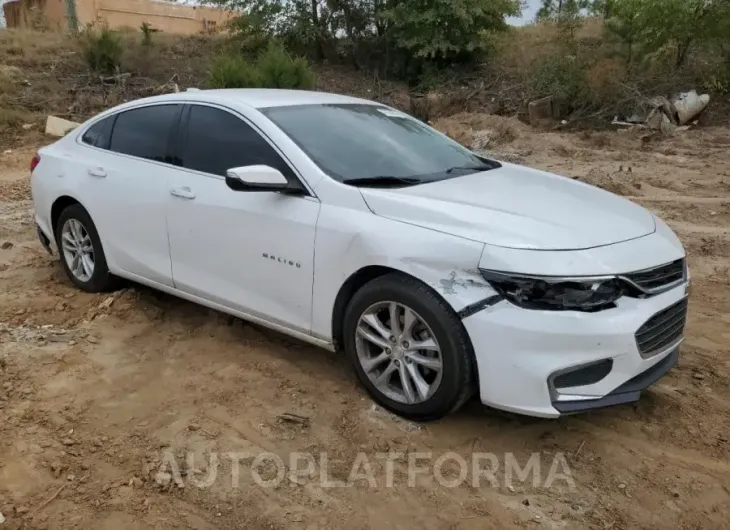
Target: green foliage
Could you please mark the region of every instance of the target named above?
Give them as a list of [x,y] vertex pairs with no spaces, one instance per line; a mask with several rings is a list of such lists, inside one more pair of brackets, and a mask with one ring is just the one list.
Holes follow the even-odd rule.
[[639,45],[646,53],[671,50],[674,55],[675,66],[680,67],[685,64],[690,52],[699,45],[708,46],[727,38],[730,33],[730,3],[726,0],[612,0],[610,11],[611,15],[607,22],[607,29],[616,35],[633,51],[634,46]]
[[541,6],[536,16],[537,20],[546,20],[553,19],[560,20],[579,17],[581,10],[590,8],[592,2],[589,0],[542,0]]
[[152,45],[152,35],[154,31],[150,25],[146,22],[143,22],[140,28],[142,33],[142,44],[148,47]]
[[562,54],[557,54],[538,61],[531,73],[529,83],[533,98],[552,95],[554,100],[559,106],[562,112],[568,111],[577,108],[585,98],[587,90],[587,83],[585,69],[575,57]]
[[239,55],[221,55],[214,63],[210,73],[209,84],[212,88],[250,88],[254,87],[269,88],[302,89],[311,89],[314,85],[314,75],[305,59],[300,57],[291,57],[280,44],[271,42],[268,46],[258,57],[254,63]]
[[492,30],[500,30],[506,28],[505,17],[518,14],[520,9],[518,2],[511,0],[451,0],[447,2],[434,2],[430,0],[412,0],[395,3],[382,12],[382,18],[389,24],[388,29],[395,45],[406,50],[415,57],[425,59],[446,59],[465,56],[482,49],[484,44],[483,33]]
[[644,29],[644,22],[645,12],[644,0],[619,0],[614,2],[611,8],[611,16],[605,20],[605,26],[606,30],[618,37],[623,44],[625,49],[625,55],[626,61],[629,66],[633,63],[636,44],[641,42]]
[[260,77],[261,86],[268,88],[311,89],[314,85],[314,76],[307,62],[303,57],[291,57],[280,44],[271,42],[265,51],[261,53],[256,63],[256,67]]
[[210,88],[249,88],[261,86],[261,79],[259,73],[254,64],[240,56],[226,55],[220,55],[214,62],[211,69],[209,79],[209,84]]
[[208,3],[239,10],[243,14],[233,26],[238,37],[274,39],[283,44],[287,50],[311,56],[317,59],[344,58],[359,67],[362,61],[371,62],[367,66],[382,66],[386,72],[396,72],[402,75],[408,72],[421,73],[427,62],[443,66],[467,62],[485,50],[487,39],[483,38],[485,32],[501,30],[506,27],[505,17],[520,14],[520,0],[373,0],[208,0]]
[[120,67],[123,50],[121,38],[118,32],[110,29],[104,24],[97,27],[91,24],[84,29],[79,38],[84,57],[88,65],[92,70],[104,73],[112,73]]

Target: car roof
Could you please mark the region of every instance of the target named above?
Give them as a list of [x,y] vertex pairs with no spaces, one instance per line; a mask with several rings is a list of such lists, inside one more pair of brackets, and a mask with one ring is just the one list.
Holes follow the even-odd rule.
[[135,103],[171,100],[187,100],[203,102],[226,102],[243,104],[257,109],[271,107],[324,104],[360,104],[377,105],[378,103],[363,99],[331,93],[314,91],[278,89],[224,89],[202,90],[193,89],[183,92],[160,95],[130,103]]
[[256,108],[261,108],[279,106],[295,106],[293,105],[352,103],[371,104],[375,102],[338,94],[316,91],[273,89],[219,89],[215,90],[194,91],[193,94],[209,94],[213,96],[233,99]]

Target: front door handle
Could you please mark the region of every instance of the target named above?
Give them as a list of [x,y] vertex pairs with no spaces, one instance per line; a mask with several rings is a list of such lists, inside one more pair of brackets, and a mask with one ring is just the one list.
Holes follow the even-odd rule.
[[95,167],[97,168],[92,168],[88,170],[88,174],[91,176],[99,178],[103,178],[107,176],[107,172],[101,167]]
[[179,187],[177,188],[173,188],[170,190],[170,194],[177,197],[189,200],[193,200],[196,196],[189,187]]

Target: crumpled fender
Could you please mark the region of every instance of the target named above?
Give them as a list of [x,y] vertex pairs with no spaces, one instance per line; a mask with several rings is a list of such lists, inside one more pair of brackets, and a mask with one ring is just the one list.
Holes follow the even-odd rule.
[[484,247],[482,243],[408,224],[395,222],[368,214],[362,220],[370,225],[365,232],[344,225],[358,222],[360,216],[356,215],[345,221],[340,218],[330,220],[325,212],[319,219],[315,257],[315,276],[313,292],[313,333],[323,338],[331,339],[333,311],[338,292],[348,279],[366,267],[378,266],[393,269],[415,277],[435,290],[457,313],[497,294],[479,273],[478,265]]

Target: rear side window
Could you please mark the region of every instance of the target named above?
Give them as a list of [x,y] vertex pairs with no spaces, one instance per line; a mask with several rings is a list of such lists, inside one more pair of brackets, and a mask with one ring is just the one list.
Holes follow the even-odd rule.
[[87,144],[96,147],[104,149],[108,149],[113,123],[116,116],[112,116],[99,121],[93,125],[86,131],[82,137],[82,141]]
[[190,111],[187,138],[183,151],[183,167],[216,175],[225,176],[228,169],[251,165],[267,165],[280,170],[284,176],[290,179],[296,178],[289,166],[265,139],[254,129],[238,117],[230,113],[216,108],[193,104]]
[[110,150],[116,152],[160,162],[169,162],[168,149],[169,140],[173,129],[177,124],[178,118],[182,105],[158,105],[134,109],[118,114],[111,134]]

